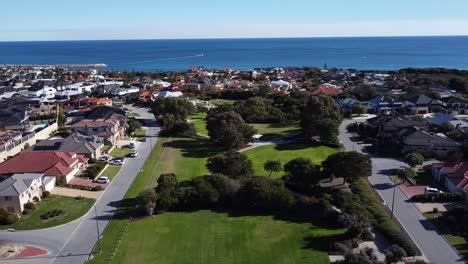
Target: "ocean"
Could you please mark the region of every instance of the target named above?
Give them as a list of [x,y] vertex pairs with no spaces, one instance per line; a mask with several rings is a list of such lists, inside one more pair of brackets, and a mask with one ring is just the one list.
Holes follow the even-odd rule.
[[436,67],[468,69],[468,36],[455,36],[453,37],[392,37],[302,38],[250,39],[207,39],[185,40],[124,40],[102,41],[48,41],[26,42],[0,42],[0,64],[90,64],[103,63],[109,66],[105,69],[116,70],[157,71],[184,71],[191,67],[203,66],[209,68],[228,68],[246,70],[263,67],[307,66],[350,68],[365,70],[392,70],[410,67]]

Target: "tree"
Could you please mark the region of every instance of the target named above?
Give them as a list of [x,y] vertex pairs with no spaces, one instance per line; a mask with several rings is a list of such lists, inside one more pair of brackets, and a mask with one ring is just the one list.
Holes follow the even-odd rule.
[[[339,107],[331,97],[325,96],[310,96],[307,104],[302,111],[300,124],[305,134],[310,138],[314,136],[320,136],[321,139],[330,142],[337,142],[336,136],[337,136],[338,127],[342,120],[341,112]],[[332,132],[332,136],[328,134]]]
[[310,185],[314,185],[318,183],[321,177],[320,171],[320,167],[312,163],[311,159],[301,158],[297,158],[290,161],[284,165],[284,170],[286,174],[285,179],[289,184]]
[[161,120],[162,126],[163,126],[163,130],[170,131],[172,130],[175,124],[176,120],[174,115],[170,113],[165,113],[167,114],[164,114]]
[[466,88],[466,84],[464,80],[460,78],[451,78],[449,81],[448,87],[453,90],[459,91],[461,92],[465,92]]
[[157,182],[157,186],[155,187],[156,195],[156,201],[157,207],[161,210],[165,210],[163,211],[170,210],[178,204],[177,194],[176,196],[175,193],[179,185],[178,181],[175,174],[169,173],[167,174],[161,174]]
[[240,115],[235,112],[232,111],[228,112],[218,113],[213,115],[209,115],[206,128],[207,128],[210,139],[213,143],[222,147],[228,150],[236,149],[248,143],[252,138],[256,131],[252,126],[246,124]]
[[257,176],[247,179],[244,183],[238,194],[239,200],[239,204],[242,206],[264,210],[283,210],[289,208],[296,202],[290,193],[285,187],[282,181],[274,180],[267,177]]
[[334,176],[343,178],[343,185],[345,181],[352,182],[361,177],[368,177],[372,175],[372,162],[369,156],[352,151],[353,152],[340,152],[330,155],[322,164],[324,174],[330,177]]
[[153,215],[155,206],[156,206],[156,194],[154,190],[155,189],[146,189],[139,194],[137,198],[139,205],[143,207],[146,211],[149,216]]
[[419,165],[422,165],[424,161],[424,157],[419,153],[417,152],[407,154],[404,158],[404,162],[411,166],[413,168]]
[[57,120],[58,126],[59,128],[63,128],[65,126],[66,118],[65,116],[63,107],[59,106],[58,107]]
[[272,171],[273,172],[278,172],[282,170],[282,165],[280,160],[269,160],[264,163],[264,167],[265,171],[269,171],[269,177],[271,178]]
[[279,123],[284,121],[285,119],[284,113],[278,108],[272,106],[273,101],[260,97],[254,97],[244,101],[239,101],[234,104],[233,110],[241,115],[244,120],[248,123]]
[[394,263],[396,263],[400,261],[405,257],[407,256],[407,254],[405,250],[399,246],[397,245],[391,245],[388,249],[384,251],[385,257],[385,262],[389,264]]
[[156,116],[163,116],[166,114],[170,114],[174,115],[174,119],[177,121],[183,121],[187,119],[188,115],[193,114],[196,112],[195,106],[186,99],[181,99],[170,97],[158,97],[151,106],[152,113]]
[[238,179],[250,176],[254,173],[253,169],[253,165],[251,161],[244,154],[234,151],[230,151],[225,153],[214,156],[209,158],[207,162],[206,166],[211,173],[217,173],[222,174],[234,179]]
[[129,119],[127,123],[128,124],[127,133],[131,135],[137,130],[141,128],[142,126],[142,124],[134,119]]
[[179,184],[176,175],[172,173],[167,173],[165,174],[161,174],[157,181],[157,185],[155,188],[156,192],[173,192],[178,186]]

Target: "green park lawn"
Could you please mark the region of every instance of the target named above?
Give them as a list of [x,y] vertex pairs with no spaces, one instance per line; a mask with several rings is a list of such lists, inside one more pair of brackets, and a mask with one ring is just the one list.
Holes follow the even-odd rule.
[[115,158],[120,157],[124,158],[126,157],[134,151],[131,149],[124,149],[115,147],[110,153],[110,157],[111,156]]
[[166,213],[131,223],[113,263],[211,263],[215,264],[242,263],[329,263],[328,256],[324,250],[328,248],[328,242],[332,237],[343,234],[344,230],[327,229],[304,223],[294,223],[278,220],[274,220],[272,216],[238,216],[232,217],[225,213],[217,213],[210,211],[199,211],[188,213]]
[[206,128],[206,118],[207,114],[205,113],[196,113],[198,114],[191,115],[187,118],[191,121],[190,122],[194,124],[196,128],[198,133],[205,136],[208,136],[208,132]]
[[121,168],[121,166],[112,165],[108,165],[108,167],[102,172],[101,176],[106,176],[110,178],[111,180],[117,175]]
[[231,105],[235,103],[236,101],[237,100],[221,99],[214,99],[209,101],[211,102],[211,103],[220,105],[225,104],[231,104]]
[[[330,155],[339,151],[339,149],[322,146],[310,146],[298,143],[288,143],[290,144],[268,145],[252,149],[244,152],[249,158],[253,162],[255,174],[260,175],[268,175],[270,172],[266,172],[263,168],[264,163],[269,160],[280,160],[283,165],[293,159],[302,157],[311,159],[311,161],[318,165]],[[282,172],[273,172],[271,177],[278,178],[285,174]]]
[[[132,216],[135,209],[132,199],[147,187],[155,187],[158,176],[162,173],[175,173],[179,181],[188,180],[195,176],[200,176],[208,173],[205,166],[207,158],[221,152],[202,139],[180,138],[160,138],[150,157],[125,196],[122,206],[107,228],[101,241],[103,253],[96,253],[95,257],[90,263],[252,263],[329,263],[326,251],[334,237],[344,234],[344,230],[329,229],[311,224],[275,219],[271,216],[232,216],[227,213],[220,213],[209,211],[201,211],[178,213],[166,213],[129,223],[127,219]],[[254,160],[255,169],[269,157],[277,157],[283,160],[287,160],[306,154],[315,161],[323,159],[329,154],[338,150],[322,147],[314,147],[310,148],[289,144],[285,147],[267,149],[259,148],[259,151],[251,150],[252,157],[261,161]],[[260,157],[265,154],[271,156]]]
[[256,130],[257,128],[257,133],[263,135],[260,139],[260,140],[265,141],[271,140],[280,137],[286,136],[286,135],[300,131],[300,128],[298,123],[294,123],[292,124],[249,124],[252,125]]
[[[70,197],[53,195],[36,204],[37,206],[36,211],[28,215],[23,215],[18,223],[6,226],[0,226],[3,229],[13,228],[17,230],[28,230],[46,228],[55,226],[67,223],[80,217],[87,213],[94,204],[95,200],[86,198],[80,200]],[[44,220],[40,219],[40,215],[53,210],[61,210],[59,209],[65,210],[65,215],[59,216],[50,220]]]

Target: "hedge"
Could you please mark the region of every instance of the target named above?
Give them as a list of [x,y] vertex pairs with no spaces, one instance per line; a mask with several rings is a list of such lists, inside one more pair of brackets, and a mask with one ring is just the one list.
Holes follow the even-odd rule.
[[371,189],[367,183],[365,179],[359,179],[351,185],[352,191],[358,196],[361,203],[365,205],[365,209],[373,216],[374,220],[374,224],[377,229],[384,234],[391,244],[396,244],[402,247],[410,257],[416,255],[416,249],[413,243],[404,235],[400,229],[387,213],[383,205],[373,194]]
[[411,197],[410,201],[415,202],[452,202],[463,201],[465,198],[463,194],[459,193],[433,193],[431,194],[423,194],[415,195]]

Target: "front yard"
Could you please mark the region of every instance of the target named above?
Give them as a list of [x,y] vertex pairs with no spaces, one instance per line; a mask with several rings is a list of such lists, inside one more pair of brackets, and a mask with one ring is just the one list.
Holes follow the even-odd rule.
[[[23,215],[17,223],[6,226],[0,226],[3,229],[13,228],[17,230],[28,230],[46,228],[64,224],[74,220],[82,216],[89,211],[96,200],[86,198],[79,200],[75,198],[62,196],[56,196],[54,195],[36,204],[37,208],[33,213],[27,215]],[[48,220],[42,220],[41,215],[54,210],[64,210],[64,214]]]
[[131,149],[127,149],[119,148],[115,147],[110,153],[110,157],[111,156],[115,158],[124,158],[126,157],[134,151]]
[[121,168],[121,166],[112,165],[108,165],[108,167],[102,172],[101,176],[106,176],[110,178],[111,180],[117,175]]

